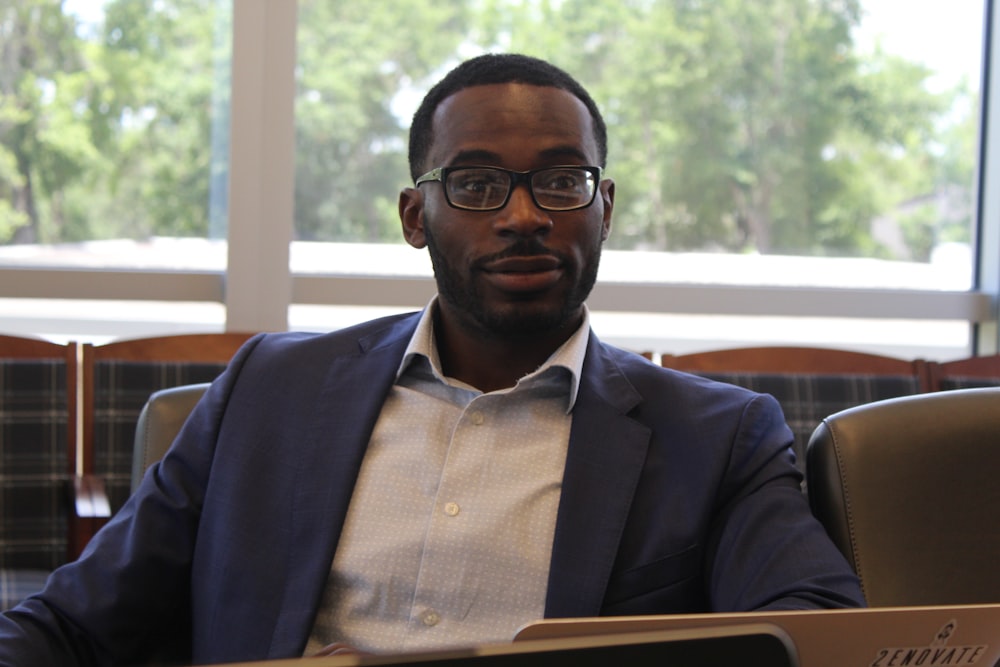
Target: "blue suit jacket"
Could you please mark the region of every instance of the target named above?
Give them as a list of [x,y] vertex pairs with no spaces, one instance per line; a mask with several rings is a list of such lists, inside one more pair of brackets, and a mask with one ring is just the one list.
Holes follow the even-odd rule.
[[[225,662],[301,655],[311,629],[366,445],[417,319],[411,315],[384,319],[331,334],[272,334],[256,337],[243,348],[197,406],[168,455],[148,473],[140,489],[75,562],[54,573],[45,591],[0,620],[0,664],[51,665],[108,660],[127,665],[143,660],[150,650],[182,661]],[[791,435],[774,398],[660,368],[638,356],[604,345],[591,335],[573,420],[551,562],[545,616],[585,616],[863,605],[856,578],[809,511],[789,447]]]

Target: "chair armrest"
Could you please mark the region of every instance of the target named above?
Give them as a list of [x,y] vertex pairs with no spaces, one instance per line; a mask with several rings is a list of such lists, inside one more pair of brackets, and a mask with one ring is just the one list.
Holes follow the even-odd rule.
[[76,475],[73,481],[73,507],[75,511],[75,516],[81,518],[107,518],[111,516],[110,503],[103,480],[95,475],[88,474],[84,475]]

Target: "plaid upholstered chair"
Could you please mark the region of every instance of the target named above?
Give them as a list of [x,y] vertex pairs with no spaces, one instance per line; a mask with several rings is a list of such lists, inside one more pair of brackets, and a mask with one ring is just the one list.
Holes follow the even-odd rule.
[[926,362],[922,360],[908,360],[886,356],[827,348],[774,346],[738,348],[666,357],[660,362],[665,366],[746,387],[752,390],[773,395],[782,406],[786,420],[795,437],[794,448],[800,468],[805,469],[805,448],[814,429],[827,416],[849,407],[884,399],[920,393],[930,389]]
[[985,355],[972,357],[946,362],[929,362],[928,366],[933,387],[937,391],[970,388],[1000,386],[1000,355]]
[[49,572],[67,560],[67,532],[70,519],[69,487],[75,454],[76,388],[76,344],[61,345],[43,340],[0,335],[0,495],[0,609],[8,608],[29,594],[40,590]]
[[[83,344],[83,384],[84,388],[83,451],[84,486],[106,494],[109,515],[118,510],[130,494],[133,455],[136,427],[140,412],[152,393],[165,388],[211,381],[221,373],[234,353],[253,334],[245,333],[207,333],[174,335],[117,341],[101,345]],[[92,535],[107,519],[97,515],[92,523],[73,536],[72,547],[80,551]]]

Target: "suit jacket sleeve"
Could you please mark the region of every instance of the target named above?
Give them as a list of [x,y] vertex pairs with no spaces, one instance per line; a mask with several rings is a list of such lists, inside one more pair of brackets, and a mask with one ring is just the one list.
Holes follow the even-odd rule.
[[813,516],[800,486],[801,477],[790,452],[790,440],[782,411],[772,396],[763,395],[748,401],[742,413],[732,456],[726,465],[725,482],[721,487],[716,516],[711,526],[706,565],[708,597],[713,609],[726,611],[831,608],[865,606],[858,578],[818,521]]
[[229,371],[212,386],[179,436],[182,445],[170,454],[169,470],[161,473],[159,464],[154,465],[155,485],[148,482],[91,541],[78,560],[61,567],[50,576],[45,589],[0,617],[0,664],[13,666],[135,664],[148,660],[140,646],[157,643],[160,656],[169,661],[190,661],[190,572],[201,507],[221,416],[238,370],[258,342],[254,339],[236,356]]
[[139,489],[91,542],[78,560],[55,571],[42,592],[0,616],[0,664],[20,667],[113,664],[189,664],[237,662],[302,655],[370,431],[412,329],[412,321],[399,318],[333,334],[266,334],[249,341],[199,402],[164,458],[149,469]]

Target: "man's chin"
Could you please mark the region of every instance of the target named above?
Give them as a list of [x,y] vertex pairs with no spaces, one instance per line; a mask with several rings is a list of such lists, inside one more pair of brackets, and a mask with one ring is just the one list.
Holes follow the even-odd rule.
[[489,334],[507,337],[527,337],[551,333],[574,324],[579,316],[579,308],[573,309],[524,301],[520,301],[477,313],[476,318],[480,326]]

